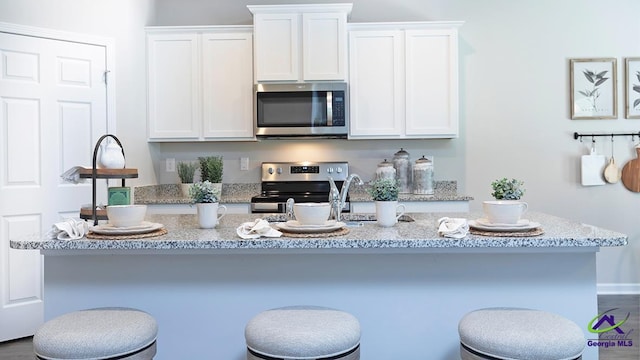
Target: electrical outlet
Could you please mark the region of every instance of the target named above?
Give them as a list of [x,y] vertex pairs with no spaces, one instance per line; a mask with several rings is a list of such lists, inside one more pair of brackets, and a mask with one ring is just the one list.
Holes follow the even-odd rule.
[[166,161],[166,172],[174,172],[176,171],[176,167],[175,158],[167,158]]
[[241,157],[240,162],[240,170],[243,171],[248,171],[249,169],[249,158],[247,157]]

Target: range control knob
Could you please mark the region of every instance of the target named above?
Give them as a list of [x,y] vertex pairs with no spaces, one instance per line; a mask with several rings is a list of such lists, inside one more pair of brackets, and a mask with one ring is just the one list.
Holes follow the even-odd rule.
[[268,169],[268,173],[271,174],[275,173],[274,172],[273,168],[269,167]]
[[339,174],[343,172],[343,171],[342,167],[337,167],[336,170],[337,173]]
[[283,173],[283,169],[280,167],[278,167],[277,170],[277,174],[281,174]]
[[331,167],[330,166],[327,170],[327,172],[331,174],[332,173],[334,172],[334,169]]

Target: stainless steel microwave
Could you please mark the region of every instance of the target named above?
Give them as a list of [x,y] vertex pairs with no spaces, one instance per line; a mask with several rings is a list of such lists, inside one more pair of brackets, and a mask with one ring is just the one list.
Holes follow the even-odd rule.
[[325,83],[255,84],[255,135],[260,138],[285,138],[306,137],[347,138],[349,118],[348,84],[341,82]]

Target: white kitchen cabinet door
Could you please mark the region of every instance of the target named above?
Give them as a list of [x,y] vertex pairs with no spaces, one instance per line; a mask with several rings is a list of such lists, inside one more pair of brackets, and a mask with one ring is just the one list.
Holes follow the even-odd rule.
[[458,133],[458,66],[457,29],[427,29],[425,30],[406,30],[405,35],[406,101],[406,137],[457,137]]
[[389,139],[454,138],[458,136],[458,73],[457,28],[461,22],[443,23],[405,23],[353,24],[349,32],[350,125],[349,139]]
[[165,34],[147,34],[148,72],[147,78],[148,84],[148,136],[151,141],[160,139],[169,140],[198,140],[201,130],[201,108],[199,39],[196,33],[187,33]]
[[148,115],[149,141],[218,141],[255,140],[253,126],[253,45],[252,38],[253,28],[249,26],[205,26],[201,27],[147,27],[148,65]]
[[404,66],[402,52],[402,32],[394,30],[370,31],[363,31],[351,31],[349,35],[349,57],[350,109],[350,138],[354,139],[361,138],[391,138],[403,136],[404,118]]
[[239,140],[254,139],[253,112],[253,64],[252,59],[253,45],[251,32],[235,32],[229,33],[224,32],[220,33],[203,33],[202,41],[203,122],[204,126],[203,133],[204,140]]
[[347,81],[347,17],[351,10],[352,4],[340,4],[265,5],[247,6],[254,16],[254,40],[255,82],[284,81]]
[[285,13],[281,14],[254,14],[255,54],[255,71],[256,81],[295,81],[299,79],[299,68],[301,51],[299,37],[300,33],[299,26],[299,15],[295,13]]
[[306,13],[302,15],[303,33],[303,53],[302,57],[303,61],[303,81],[328,80],[336,80],[345,81],[347,78],[347,33],[346,29],[347,19],[346,13]]

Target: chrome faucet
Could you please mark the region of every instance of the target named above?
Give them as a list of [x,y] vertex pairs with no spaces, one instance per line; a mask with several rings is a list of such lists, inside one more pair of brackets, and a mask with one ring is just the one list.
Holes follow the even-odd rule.
[[364,184],[362,180],[359,175],[355,174],[351,174],[344,182],[341,190],[338,189],[332,177],[330,176],[328,177],[330,184],[329,202],[331,206],[331,210],[336,221],[340,221],[341,217],[342,209],[345,207],[347,194],[351,183],[354,179],[357,179],[357,184],[362,185]]

